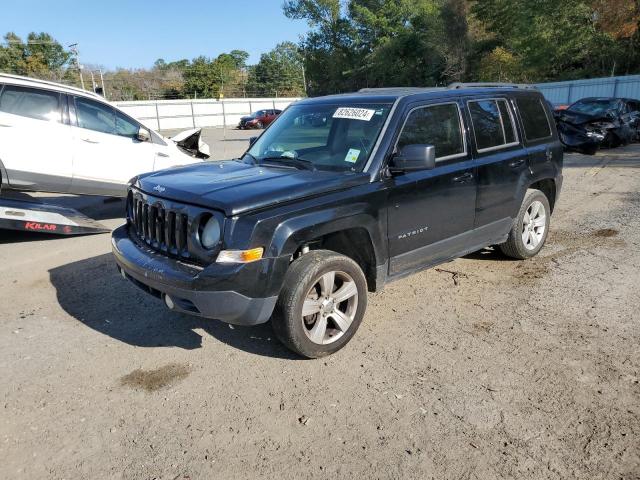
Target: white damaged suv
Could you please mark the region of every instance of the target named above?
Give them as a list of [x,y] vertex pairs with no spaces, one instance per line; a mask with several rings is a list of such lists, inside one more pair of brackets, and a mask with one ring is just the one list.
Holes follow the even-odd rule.
[[60,84],[0,73],[0,185],[2,189],[113,196],[125,196],[129,180],[139,174],[198,162],[209,157],[209,148],[200,138],[200,128],[182,132],[169,140],[129,116],[97,94]]

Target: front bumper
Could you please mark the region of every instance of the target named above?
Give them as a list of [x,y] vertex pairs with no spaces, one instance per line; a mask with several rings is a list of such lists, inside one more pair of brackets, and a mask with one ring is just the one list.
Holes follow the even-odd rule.
[[161,299],[173,310],[185,313],[219,320],[236,325],[255,325],[268,321],[272,315],[288,262],[286,258],[265,259],[250,264],[224,265],[215,264],[203,269],[185,263],[165,256],[139,245],[130,238],[127,231],[129,226],[125,225],[115,230],[112,235],[112,249],[119,269],[123,276],[147,292]]
[[238,128],[241,129],[253,129],[257,127],[257,121],[247,120],[249,121],[242,121],[238,124]]

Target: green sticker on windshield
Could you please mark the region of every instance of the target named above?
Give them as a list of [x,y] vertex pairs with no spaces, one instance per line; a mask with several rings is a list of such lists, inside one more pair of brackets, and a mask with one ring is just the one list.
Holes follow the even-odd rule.
[[352,163],[356,163],[360,154],[360,150],[354,149],[350,149],[347,153],[345,158],[345,162]]

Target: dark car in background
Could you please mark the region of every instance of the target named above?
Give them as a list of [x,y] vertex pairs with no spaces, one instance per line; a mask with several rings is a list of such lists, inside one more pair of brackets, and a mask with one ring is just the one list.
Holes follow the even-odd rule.
[[595,154],[600,147],[611,148],[640,140],[640,100],[618,98],[600,97],[581,99],[562,111],[556,110],[554,114],[561,140],[567,149],[587,154]]
[[248,116],[241,117],[238,127],[240,129],[263,129],[275,120],[282,112],[280,109],[266,109],[257,111]]
[[[537,90],[522,86],[486,86],[482,84],[455,84],[447,88],[406,88],[366,89],[356,93],[304,99],[289,107],[250,147],[241,158],[212,165],[204,164],[142,175],[132,181],[127,203],[127,223],[113,232],[112,248],[122,276],[162,300],[172,310],[241,325],[254,325],[270,321],[278,338],[294,352],[314,359],[340,350],[355,335],[367,309],[367,292],[380,290],[387,282],[493,245],[510,257],[524,260],[535,256],[542,248],[549,232],[551,215],[562,185],[563,149],[553,124],[551,109]],[[437,291],[424,292],[425,301],[437,301]]]

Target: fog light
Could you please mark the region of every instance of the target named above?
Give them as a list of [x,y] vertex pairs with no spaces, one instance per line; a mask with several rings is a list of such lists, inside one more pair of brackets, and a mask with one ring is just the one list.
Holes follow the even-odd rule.
[[173,301],[169,295],[165,295],[164,299],[165,301],[165,303],[169,309],[173,310],[175,306],[175,305]]

